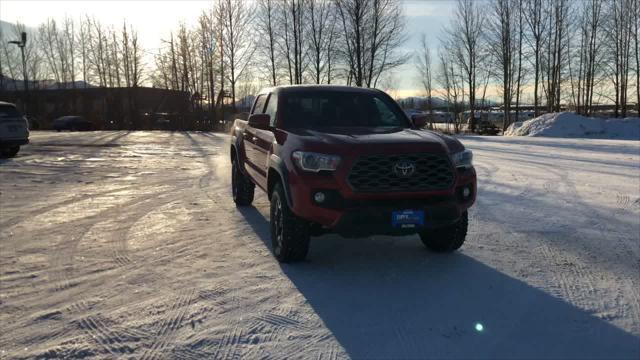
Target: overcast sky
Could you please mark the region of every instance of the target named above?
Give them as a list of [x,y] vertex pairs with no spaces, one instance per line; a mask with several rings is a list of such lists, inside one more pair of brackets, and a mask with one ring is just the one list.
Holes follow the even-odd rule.
[[[202,0],[170,1],[123,1],[70,1],[0,0],[0,20],[13,23],[19,21],[30,27],[35,27],[50,17],[59,19],[65,16],[78,17],[85,15],[94,16],[104,23],[120,27],[124,19],[138,30],[140,40],[147,51],[155,52],[160,45],[160,40],[164,38],[182,22],[194,24],[202,10],[211,6],[211,2]],[[408,36],[404,51],[413,51],[418,47],[420,34],[427,33],[428,40],[435,48],[443,26],[448,22],[455,5],[455,1],[404,0],[403,4],[407,18],[406,32]],[[420,87],[415,78],[415,71],[412,64],[407,64],[396,72],[393,83],[401,96],[411,95],[418,91]]]

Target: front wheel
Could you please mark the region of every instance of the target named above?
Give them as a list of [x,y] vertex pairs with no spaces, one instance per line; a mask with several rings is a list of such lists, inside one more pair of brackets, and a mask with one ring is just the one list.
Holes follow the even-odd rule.
[[276,184],[271,195],[270,220],[272,247],[273,252],[278,261],[286,263],[305,260],[308,252],[310,238],[309,231],[309,227],[307,222],[293,214],[288,205],[281,184]]
[[466,237],[468,225],[468,213],[465,211],[460,219],[456,223],[442,228],[424,231],[419,234],[424,245],[429,249],[436,252],[452,252],[460,248],[463,244]]
[[251,205],[254,198],[255,186],[242,172],[238,163],[238,161],[235,157],[232,161],[232,191],[234,203],[238,206],[246,206]]

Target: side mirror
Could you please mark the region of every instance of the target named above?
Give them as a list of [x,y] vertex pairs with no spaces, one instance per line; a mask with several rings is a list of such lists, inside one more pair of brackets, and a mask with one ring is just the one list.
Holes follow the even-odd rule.
[[415,127],[420,128],[424,127],[427,123],[427,116],[425,115],[419,114],[415,114],[411,116],[411,119]]
[[270,115],[266,114],[254,114],[249,116],[248,121],[248,125],[252,127],[257,129],[268,130],[270,127]]

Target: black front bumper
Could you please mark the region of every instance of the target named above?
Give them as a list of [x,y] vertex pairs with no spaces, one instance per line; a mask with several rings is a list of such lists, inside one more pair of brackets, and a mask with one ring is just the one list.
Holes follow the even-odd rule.
[[10,147],[24,145],[29,143],[29,139],[0,139],[0,147]]
[[[459,220],[462,215],[458,204],[454,202],[432,203],[427,204],[416,202],[398,202],[392,206],[381,206],[363,207],[347,209],[340,219],[338,223],[331,231],[339,234],[345,237],[362,237],[374,235],[409,235],[425,230],[443,227],[454,223]],[[405,209],[418,210],[423,210],[425,218],[424,221],[424,226],[417,226],[413,228],[398,228],[392,226],[392,212]]]

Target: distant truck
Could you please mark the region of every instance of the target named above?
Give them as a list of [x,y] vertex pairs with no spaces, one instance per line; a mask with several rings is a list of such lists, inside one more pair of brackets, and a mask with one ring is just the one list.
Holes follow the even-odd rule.
[[468,223],[468,210],[476,199],[476,173],[472,163],[472,154],[455,138],[422,129],[427,119],[422,115],[409,118],[387,94],[378,90],[341,86],[288,86],[265,89],[257,96],[247,121],[236,119],[231,132],[230,158],[232,169],[232,195],[238,207],[252,204],[256,185],[267,193],[270,203],[270,228],[273,253],[280,262],[302,261],[308,253],[310,236],[330,232],[352,237],[380,234],[395,235],[419,234],[425,246],[435,251],[448,252],[458,249],[465,240]]
[[14,104],[5,102],[0,102],[0,157],[5,158],[16,156],[20,149],[20,146],[29,143],[29,126],[26,118],[19,111]]

